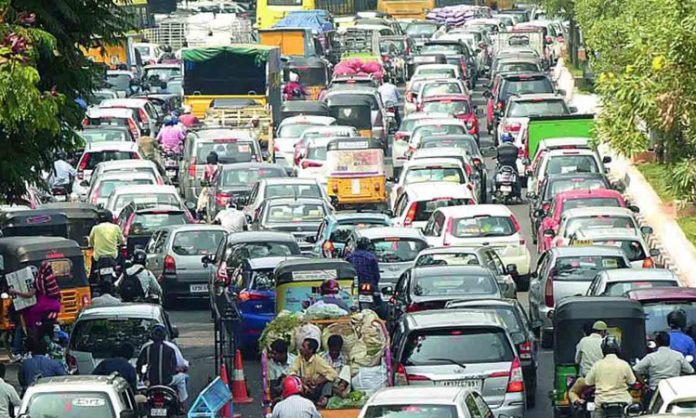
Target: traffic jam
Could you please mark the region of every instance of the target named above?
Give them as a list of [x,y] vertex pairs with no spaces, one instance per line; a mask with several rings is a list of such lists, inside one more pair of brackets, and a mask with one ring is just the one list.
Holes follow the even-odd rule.
[[0,206],[0,263],[3,316],[0,325],[9,358],[0,368],[1,411],[21,417],[227,417],[424,418],[621,417],[696,414],[694,329],[696,293],[661,263],[661,250],[650,246],[653,232],[612,172],[612,158],[599,152],[592,137],[597,109],[579,109],[553,74],[563,62],[568,25],[532,5],[509,7],[442,5],[407,17],[389,0],[380,0],[375,11],[309,10],[271,14],[273,1],[258,0],[253,32],[246,6],[179,6],[168,21],[226,21],[203,40],[156,42],[127,35],[117,58],[84,51],[106,67],[102,88],[84,102],[83,149],[58,154],[46,188],[30,184],[22,201]]

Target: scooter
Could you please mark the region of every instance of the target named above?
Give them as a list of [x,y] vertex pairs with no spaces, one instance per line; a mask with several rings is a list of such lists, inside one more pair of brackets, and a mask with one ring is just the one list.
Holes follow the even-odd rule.
[[178,153],[168,152],[164,154],[164,166],[166,174],[169,179],[174,185],[178,185],[178,174],[179,162],[182,156]]
[[117,272],[116,270],[117,264],[115,259],[109,256],[99,257],[96,268],[94,271],[94,276],[91,285],[93,297],[101,294],[100,290],[102,284],[108,282],[113,284],[116,280],[117,276]]
[[161,385],[149,386],[145,391],[147,418],[158,417],[156,418],[162,417],[171,418],[179,416],[179,402],[177,392],[170,387]]
[[519,181],[518,176],[514,168],[509,166],[499,166],[496,172],[494,180],[494,198],[497,202],[501,202],[504,204],[508,204],[512,198],[518,199],[516,188],[517,182]]

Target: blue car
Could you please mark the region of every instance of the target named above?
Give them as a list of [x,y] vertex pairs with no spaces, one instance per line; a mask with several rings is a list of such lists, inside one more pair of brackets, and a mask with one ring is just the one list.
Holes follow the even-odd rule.
[[275,281],[273,274],[275,267],[281,262],[286,260],[304,258],[297,256],[290,256],[284,257],[273,256],[245,260],[232,277],[237,279],[232,288],[239,291],[236,303],[241,316],[241,321],[235,331],[240,349],[252,352],[256,347],[259,338],[266,325],[274,319],[276,295],[275,290]]
[[358,213],[349,213],[331,214],[326,216],[320,226],[317,234],[314,240],[313,254],[319,257],[330,258],[340,257],[346,242],[354,230],[378,227],[391,226],[391,218],[385,214],[377,213]]

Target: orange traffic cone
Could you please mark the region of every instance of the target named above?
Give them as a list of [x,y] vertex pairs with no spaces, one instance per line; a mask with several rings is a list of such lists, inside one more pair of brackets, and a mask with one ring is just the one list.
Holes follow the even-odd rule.
[[253,398],[249,397],[246,385],[244,374],[242,358],[240,350],[236,350],[235,356],[232,385],[233,403],[240,404],[253,403]]
[[[225,362],[222,362],[221,367],[220,374],[220,378],[223,383],[227,386],[229,386],[229,381]],[[231,407],[229,402],[222,407],[221,412],[221,418],[231,418]]]

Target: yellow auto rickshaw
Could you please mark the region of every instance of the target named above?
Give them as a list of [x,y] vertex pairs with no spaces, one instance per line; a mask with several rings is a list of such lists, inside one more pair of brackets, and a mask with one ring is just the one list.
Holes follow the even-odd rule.
[[338,138],[330,142],[327,146],[327,158],[326,165],[328,173],[327,186],[327,192],[334,206],[338,209],[349,207],[354,208],[376,208],[385,211],[387,207],[386,180],[384,161],[384,152],[380,141],[367,138]]
[[372,111],[372,103],[367,96],[348,94],[343,95],[336,94],[327,99],[327,103],[329,107],[329,116],[336,118],[336,124],[355,127],[360,136],[366,138],[373,138]]
[[315,56],[289,56],[284,59],[283,72],[284,82],[289,82],[291,72],[296,73],[299,77],[300,82],[305,88],[308,94],[306,100],[318,100],[322,90],[326,89],[329,81],[329,63],[321,57]]

